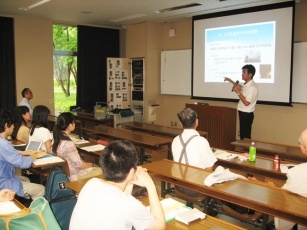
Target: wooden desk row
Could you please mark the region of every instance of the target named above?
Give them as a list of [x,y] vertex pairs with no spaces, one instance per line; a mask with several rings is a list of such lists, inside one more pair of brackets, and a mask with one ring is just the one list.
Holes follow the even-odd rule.
[[[177,229],[185,230],[188,229],[192,230],[207,229],[228,229],[239,230],[244,228],[242,228],[227,222],[208,215],[207,215],[205,219],[196,222],[190,225],[186,225],[177,221],[174,220],[166,223],[166,229],[170,230]],[[77,193],[79,193],[88,180],[92,179],[91,178],[88,178],[84,179],[71,182],[67,182],[66,185],[69,189],[70,188]],[[149,202],[148,197],[140,197],[142,198],[138,198],[145,206],[149,206]]]
[[[141,122],[133,121],[131,122],[127,122],[119,123],[118,126],[123,128],[126,129],[134,131],[142,132],[153,135],[158,136],[167,137],[172,139],[179,135],[183,132],[182,128],[171,127],[160,125],[147,123]],[[198,131],[200,135],[208,139],[208,132]]]
[[[266,178],[270,178],[278,180],[285,182],[287,178],[286,174],[281,172],[280,170],[274,170],[273,167],[273,159],[261,156],[257,156],[256,160],[255,162],[251,162],[247,159],[248,160],[241,160],[237,158],[227,160],[219,159],[215,165],[220,165],[233,171],[237,173],[242,172],[244,172],[239,174],[241,174],[246,177],[248,176],[252,176],[252,175],[256,177],[256,175]],[[241,153],[239,152],[231,151],[227,150],[223,150],[226,151],[230,153],[239,154]],[[284,161],[283,163],[294,163],[292,162]]]
[[[91,129],[85,128],[83,128],[84,131],[91,134],[96,136],[96,140],[102,137],[104,138],[115,139],[121,139],[131,141],[132,143],[140,148],[140,164],[143,164],[143,161],[145,153],[145,149],[149,149],[157,151],[168,151],[168,155],[170,156],[171,155],[170,151],[170,147],[172,140],[170,139],[165,138],[156,136],[152,136],[147,134],[125,130],[113,128],[111,127],[99,125]],[[84,147],[83,145],[79,147]]]
[[243,140],[238,140],[230,143],[235,146],[237,151],[246,152],[248,152],[249,147],[252,141],[254,141],[257,149],[257,155],[260,155],[273,158],[275,155],[279,155],[280,158],[282,162],[281,163],[284,161],[303,162],[307,162],[307,156],[301,153],[300,147],[298,146],[283,145],[281,144],[267,142],[258,140],[245,139]]
[[268,215],[275,216],[295,222],[307,226],[307,206],[302,204],[307,204],[307,198],[298,195],[279,188],[267,186],[247,180],[239,179],[219,184],[216,184],[210,187],[204,186],[204,179],[211,173],[202,169],[167,160],[163,160],[143,165],[153,175],[151,176],[162,181],[161,186],[161,196],[165,197],[165,182],[177,185],[218,199],[226,201],[255,210]]

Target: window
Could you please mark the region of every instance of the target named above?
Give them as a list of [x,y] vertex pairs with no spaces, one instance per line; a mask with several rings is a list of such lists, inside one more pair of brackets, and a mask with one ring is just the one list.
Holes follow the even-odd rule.
[[53,25],[53,41],[54,51],[53,55],[54,73],[54,87],[55,109],[55,114],[57,115],[61,112],[65,112],[70,110],[70,106],[75,106],[76,104],[77,74],[77,27],[58,25]]

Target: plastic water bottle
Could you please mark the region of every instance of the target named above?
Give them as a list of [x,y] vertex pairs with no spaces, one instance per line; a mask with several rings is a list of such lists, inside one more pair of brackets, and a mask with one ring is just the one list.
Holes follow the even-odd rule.
[[249,150],[249,161],[254,162],[256,159],[256,149],[255,144],[256,143],[252,142],[250,147]]

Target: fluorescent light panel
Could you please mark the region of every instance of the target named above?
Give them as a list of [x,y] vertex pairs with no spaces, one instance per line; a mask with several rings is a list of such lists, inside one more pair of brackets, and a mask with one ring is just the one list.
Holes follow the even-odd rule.
[[148,16],[145,14],[134,14],[136,15],[132,15],[124,17],[111,20],[110,21],[114,22],[118,22],[125,21],[138,18]]
[[25,7],[21,7],[20,10],[25,10],[26,11],[34,8],[49,2],[52,0],[43,0],[41,1],[40,1],[31,5]]
[[183,9],[193,7],[203,5],[199,3],[193,3],[191,4],[183,5],[169,8],[163,9],[156,11],[156,13],[162,13],[171,11]]

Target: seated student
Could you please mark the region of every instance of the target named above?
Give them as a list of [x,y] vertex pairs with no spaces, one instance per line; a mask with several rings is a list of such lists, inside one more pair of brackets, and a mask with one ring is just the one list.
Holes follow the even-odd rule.
[[27,126],[28,123],[31,122],[31,115],[28,107],[26,106],[17,106],[14,110],[15,115],[15,119],[14,128],[13,132],[11,136],[13,140],[18,140],[28,144],[29,141],[29,134],[30,130]]
[[48,117],[50,114],[50,110],[45,106],[43,105],[39,105],[34,108],[32,117],[32,121],[30,131],[29,141],[36,141],[43,142],[41,149],[46,152],[51,154],[52,136],[48,128]]
[[75,120],[74,115],[68,112],[64,112],[59,115],[57,119],[57,123],[55,125],[53,134],[54,142],[52,148],[52,152],[57,155],[61,157],[66,159],[68,163],[70,174],[70,178],[69,176],[70,181],[74,181],[80,179],[92,176],[101,175],[102,171],[100,167],[94,167],[94,164],[86,162],[82,160],[74,143],[70,138],[69,135],[75,128]]
[[[306,163],[302,163],[293,167],[293,168],[289,169],[287,175],[287,179],[286,183],[282,186],[282,188],[307,198],[307,161]],[[278,230],[291,230],[295,224],[295,223],[275,217],[274,220],[275,224],[275,228]],[[299,140],[300,147],[303,154],[307,155],[307,129],[305,129],[301,134]],[[307,229],[307,227],[304,227],[299,225],[297,229]]]
[[[165,220],[164,213],[159,200],[155,186],[146,169],[137,166],[138,158],[138,154],[135,147],[131,142],[123,140],[117,140],[111,142],[102,152],[99,162],[103,172],[103,179],[95,178],[88,181],[79,194],[77,203],[73,212],[70,223],[70,230],[89,229],[93,230],[97,229],[127,229],[131,230],[132,228],[137,230],[144,229],[165,229]],[[146,187],[150,204],[150,212],[135,198],[131,195],[133,184]]]
[[15,192],[9,189],[3,189],[1,190],[0,191],[0,202],[13,200],[15,195]]
[[[186,108],[176,114],[178,117],[184,129],[182,134],[174,138],[172,145],[172,152],[174,161],[205,169],[212,170],[213,166],[217,160],[215,156],[212,151],[208,142],[204,137],[200,136],[196,129],[198,126],[198,117],[197,112],[190,108]],[[199,193],[186,189],[176,186],[176,189],[188,195],[193,195],[197,196]]]
[[14,123],[13,114],[5,109],[0,112],[0,189],[9,189],[15,191],[18,196],[23,197],[25,193],[28,193],[34,200],[36,197],[40,197],[44,195],[44,186],[39,184],[30,183],[29,178],[21,176],[19,177],[15,175],[15,167],[23,169],[29,168],[36,158],[41,157],[41,152],[35,152],[30,156],[24,156],[13,147],[11,143],[6,138],[11,135],[13,131],[14,127]]

